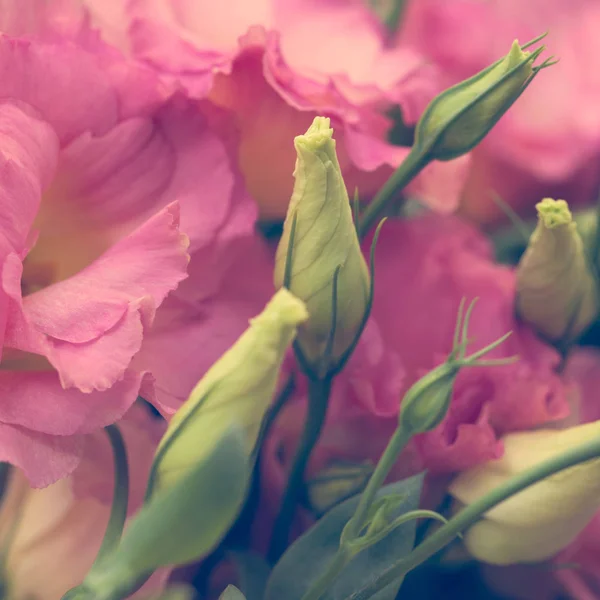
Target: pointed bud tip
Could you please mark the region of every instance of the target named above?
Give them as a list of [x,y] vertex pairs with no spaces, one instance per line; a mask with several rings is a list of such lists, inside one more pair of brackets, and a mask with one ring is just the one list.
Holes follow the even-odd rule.
[[303,146],[308,149],[313,151],[317,150],[333,139],[333,130],[330,126],[330,118],[318,116],[314,118],[313,122],[305,134],[300,135],[295,138],[295,144]]
[[551,229],[558,227],[562,225],[566,225],[572,222],[572,215],[566,200],[555,200],[551,198],[545,198],[536,205],[539,218],[546,228]]
[[510,68],[517,65],[530,56],[531,53],[527,51],[524,51],[518,41],[515,39],[507,56],[506,57],[508,67]]
[[287,325],[295,326],[306,321],[310,316],[304,303],[285,288],[281,288],[275,294],[265,308],[265,312],[273,312],[277,314],[279,320]]

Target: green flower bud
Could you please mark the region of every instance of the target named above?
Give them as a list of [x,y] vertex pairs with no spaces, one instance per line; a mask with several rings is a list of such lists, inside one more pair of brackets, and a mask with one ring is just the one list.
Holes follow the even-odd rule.
[[453,390],[453,386],[461,366],[452,361],[442,364],[427,374],[412,386],[403,398],[400,410],[399,420],[403,428],[412,435],[428,432],[436,428],[443,420],[449,408]]
[[546,198],[536,205],[538,213],[538,224],[530,239],[528,247],[517,268],[517,310],[521,317],[536,328],[547,339],[557,342],[572,339],[582,332],[596,317],[598,310],[598,291],[595,279],[588,265],[582,240],[567,204],[564,200]]
[[443,420],[449,408],[453,390],[453,386],[460,369],[465,366],[489,366],[506,364],[513,361],[516,357],[502,359],[478,360],[483,356],[498,346],[509,336],[510,332],[473,354],[466,356],[467,335],[468,325],[474,302],[468,308],[463,319],[463,305],[461,301],[454,337],[453,349],[446,361],[428,373],[412,385],[404,396],[400,407],[399,420],[400,427],[410,436],[434,430]]
[[545,47],[542,47],[531,53],[523,50],[541,38],[521,47],[516,40],[507,55],[489,67],[472,77],[448,89],[433,99],[418,122],[415,134],[415,149],[423,148],[433,160],[450,160],[468,152],[478,144],[525,89],[539,70],[554,63],[547,61],[540,66],[534,68],[533,63]]
[[[336,155],[333,133],[328,118],[316,117],[306,134],[295,137],[294,144],[298,155],[294,173],[295,183],[281,239],[277,250],[274,280],[276,288],[287,286],[291,292],[306,303],[310,317],[298,330],[298,340],[307,359],[314,363],[325,353],[335,320],[335,333],[331,353],[331,359],[339,358],[352,342],[366,311],[370,286],[368,268],[361,252],[347,192]],[[334,280],[337,271],[336,306],[333,302]]]
[[286,352],[295,336],[297,326],[309,317],[303,303],[283,288],[274,295],[261,314],[250,321],[250,326],[230,349],[213,365],[191,393],[188,399],[175,414],[157,449],[153,470],[154,484],[160,487],[171,485],[207,455],[234,421],[243,424],[247,435],[248,449],[252,449],[257,439],[262,419],[272,399],[278,379],[280,367]]

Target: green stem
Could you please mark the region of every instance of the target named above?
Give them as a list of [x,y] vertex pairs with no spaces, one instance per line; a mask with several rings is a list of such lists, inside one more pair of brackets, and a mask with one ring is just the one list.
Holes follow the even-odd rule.
[[382,214],[390,200],[395,196],[398,191],[402,189],[428,164],[429,160],[422,152],[412,150],[405,159],[391,176],[366,208],[359,223],[359,231],[361,238],[368,232]]
[[272,537],[268,555],[269,560],[273,563],[277,561],[287,546],[289,533],[299,494],[301,490],[307,464],[313,449],[319,439],[325,420],[332,380],[329,376],[322,379],[309,378],[308,414],[302,435],[296,453],[294,457],[281,507],[274,524]]
[[365,521],[368,511],[374,500],[377,493],[382,486],[398,457],[411,439],[411,434],[401,425],[399,425],[390,439],[387,446],[367,484],[362,494],[355,513],[349,522],[343,535],[347,541],[351,541],[359,536],[360,532],[365,525]]
[[558,472],[589,460],[600,457],[600,438],[543,462],[513,477],[505,483],[469,505],[412,551],[408,556],[396,562],[370,583],[345,600],[367,600],[393,582],[404,577],[407,573],[424,562],[447,545],[459,534],[463,532],[475,523],[487,512],[502,502],[526,488]]
[[129,491],[129,473],[127,453],[122,435],[117,425],[111,425],[105,428],[112,448],[114,461],[114,487],[113,500],[109,520],[100,549],[97,555],[93,568],[117,546],[121,538],[127,514]]
[[360,498],[356,511],[345,527],[338,551],[325,571],[315,582],[301,600],[319,600],[330,587],[340,573],[354,555],[349,549],[348,543],[359,537],[368,513],[377,493],[383,484],[399,455],[412,437],[400,424],[389,441],[387,446],[368,482]]
[[330,587],[333,582],[352,558],[352,555],[340,547],[334,558],[325,571],[311,586],[301,600],[319,600]]

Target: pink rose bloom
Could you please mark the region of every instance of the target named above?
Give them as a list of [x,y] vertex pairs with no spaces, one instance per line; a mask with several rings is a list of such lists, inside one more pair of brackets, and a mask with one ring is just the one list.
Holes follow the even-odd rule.
[[[17,600],[40,598],[47,600],[59,600],[67,591],[81,582],[93,564],[101,544],[108,521],[114,484],[112,451],[106,435],[100,431],[88,437],[82,460],[71,476],[49,486],[42,490],[31,488],[22,473],[16,469],[12,471],[0,513],[0,542],[7,551],[3,585],[7,586],[9,596]],[[164,423],[151,417],[144,407],[135,405],[119,424],[126,445],[130,467],[130,515],[140,507],[154,451],[164,428]],[[156,572],[144,587],[145,591],[155,591],[163,585],[169,573],[166,568]]]
[[[330,116],[335,127],[340,159],[349,189],[357,187],[364,198],[376,191],[409,152],[386,141],[393,123],[385,112],[399,104],[405,123],[414,123],[430,99],[440,89],[436,71],[409,44],[389,49],[386,31],[361,0],[261,0],[249,2],[238,0],[217,4],[195,0],[114,0],[101,4],[88,2],[92,17],[106,39],[156,68],[166,82],[182,85],[192,97],[206,98],[231,111],[240,133],[239,160],[249,190],[266,218],[283,218],[293,186],[292,174],[295,160],[293,137],[304,132],[316,114]],[[408,189],[434,208],[448,212],[455,208],[464,179],[467,158],[452,162],[432,164]]]
[[152,402],[155,376],[148,365],[137,358],[163,300],[186,277],[189,255],[217,243],[220,236],[250,230],[254,215],[231,162],[230,139],[214,112],[177,94],[171,98],[151,70],[128,61],[93,35],[70,9],[71,1],[54,3],[30,2],[23,5],[23,12],[4,10],[0,48],[4,92],[0,102],[1,178],[0,267],[0,329],[2,356],[0,375],[0,459],[20,467],[33,486],[45,486],[72,472],[82,458],[84,436],[119,419],[141,393]]
[[501,214],[489,195],[492,190],[525,214],[533,216],[535,203],[543,196],[563,197],[570,203],[595,201],[600,180],[596,171],[600,157],[600,86],[597,76],[600,65],[600,44],[597,33],[600,22],[600,5],[593,0],[532,0],[525,3],[518,0],[460,0],[449,2],[442,0],[411,0],[399,38],[405,43],[413,43],[437,65],[443,74],[445,84],[455,83],[471,75],[505,54],[516,37],[523,43],[547,31],[548,55],[555,55],[561,61],[542,73],[495,127],[474,153],[473,164],[467,187],[464,207],[466,212],[482,222],[491,221]]

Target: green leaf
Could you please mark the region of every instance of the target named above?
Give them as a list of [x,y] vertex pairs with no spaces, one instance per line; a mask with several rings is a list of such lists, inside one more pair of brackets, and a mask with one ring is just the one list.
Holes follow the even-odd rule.
[[[337,551],[342,530],[355,511],[360,497],[355,496],[332,509],[288,549],[274,569],[268,584],[265,600],[300,600],[311,585],[324,571]],[[402,525],[390,533],[387,537],[361,552],[348,564],[323,600],[343,600],[413,549],[417,521],[413,520]],[[404,495],[404,501],[397,506],[393,514],[394,518],[418,507],[423,478],[422,474],[383,487],[377,494],[377,499],[389,494]],[[396,582],[374,596],[374,600],[394,600],[400,584]]]
[[136,581],[162,566],[188,564],[207,554],[219,543],[234,521],[244,501],[248,487],[250,476],[247,442],[239,426],[229,428],[205,459],[195,466],[173,486],[156,492],[131,521],[118,548],[110,554],[86,580],[87,586],[101,596],[108,590],[123,590],[135,585]]
[[229,585],[224,591],[219,598],[219,600],[246,600],[246,598],[242,592],[233,585]]

